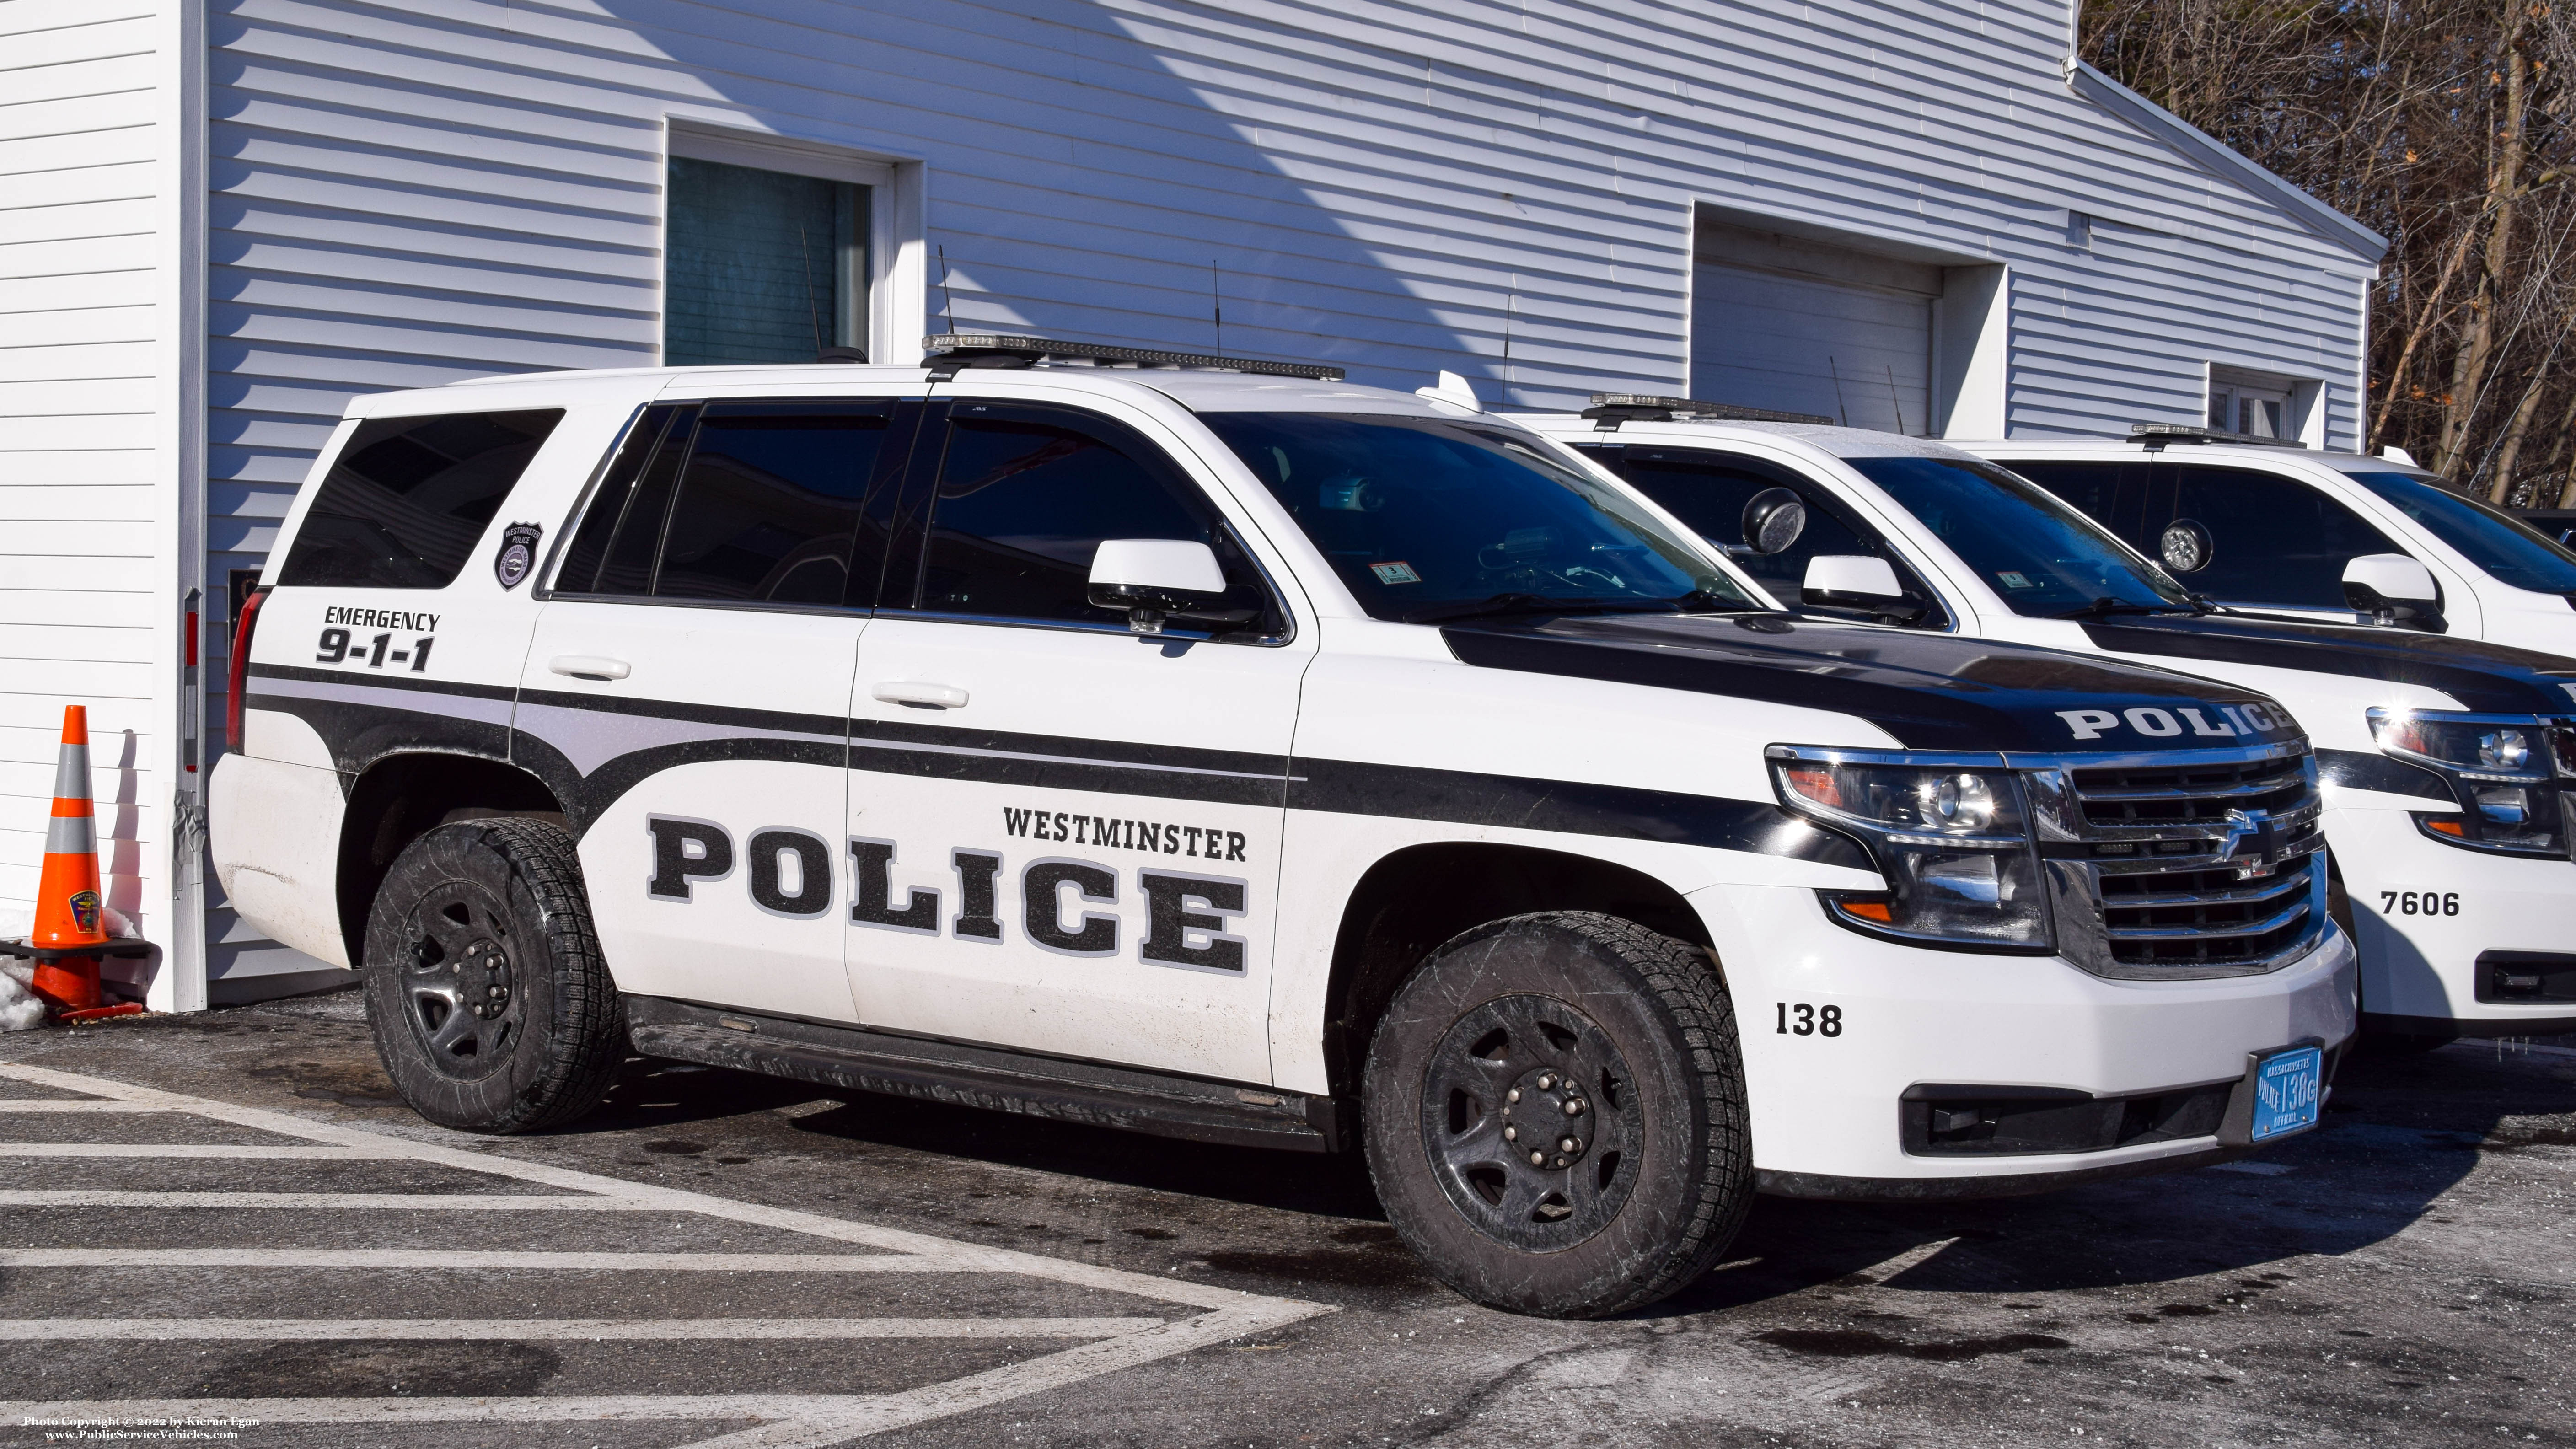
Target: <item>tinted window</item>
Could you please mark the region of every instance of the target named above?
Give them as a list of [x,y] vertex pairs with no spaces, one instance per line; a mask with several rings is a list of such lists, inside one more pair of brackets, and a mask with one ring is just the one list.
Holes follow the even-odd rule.
[[[1800,605],[1808,561],[1820,555],[1864,555],[1882,557],[1893,567],[1908,598],[1927,607],[1922,623],[1935,628],[1946,623],[1946,615],[1919,577],[1875,532],[1828,492],[1783,468],[1713,452],[1638,447],[1601,449],[1600,458],[1713,544],[1727,550],[1735,563],[1788,605]],[[1745,507],[1756,494],[1783,486],[1797,495],[1808,510],[1806,525],[1789,548],[1765,556],[1748,547],[1742,526]],[[1812,612],[1862,614],[1867,611],[1813,606]]]
[[2541,592],[2576,593],[2576,554],[2518,521],[2481,503],[2411,475],[2390,471],[2354,471],[2348,475],[2411,518],[2493,577],[2509,586]]
[[2143,462],[2046,462],[2015,460],[2009,465],[2014,472],[2040,485],[2135,547],[2142,546],[2138,531],[2151,464]]
[[1163,463],[1151,444],[1113,423],[1071,410],[1023,405],[959,403],[951,412],[920,572],[918,607],[929,611],[1036,620],[1124,625],[1124,612],[1094,608],[1087,599],[1089,571],[1097,546],[1106,539],[1192,540],[1211,545],[1226,568],[1229,587],[1222,608],[1268,612],[1266,593],[1196,486]]
[[701,418],[664,534],[653,594],[657,597],[836,605],[844,598],[859,510],[886,432],[888,409],[881,405],[780,404],[711,406]]
[[2188,600],[2157,568],[2055,496],[1996,466],[1960,459],[1925,457],[1877,457],[1845,459],[1936,535],[2019,614],[2046,616],[2081,609],[2104,598],[2139,607],[2188,607]]
[[371,420],[360,424],[322,482],[279,576],[280,584],[439,589],[454,580],[526,466],[563,415],[559,409]]
[[2185,585],[2226,603],[2343,611],[2348,609],[2341,582],[2346,564],[2356,556],[2404,551],[2326,492],[2302,482],[2254,470],[2205,466],[2178,466],[2169,506],[2160,499],[2146,521],[2151,532],[2160,534],[2167,523],[2181,518],[2198,521],[2209,531],[2214,545],[2210,564],[2183,577]]
[[1750,607],[1752,601],[1691,543],[1675,536],[1620,490],[1550,456],[1515,428],[1417,417],[1248,412],[1204,414],[1204,420],[1292,515],[1364,608],[1375,617],[1409,621],[1511,593],[1570,602],[1656,606],[1696,594]]
[[680,408],[654,407],[642,411],[619,452],[601,478],[557,570],[553,586],[558,592],[583,593],[594,591],[603,562],[631,502],[636,479],[650,460]]

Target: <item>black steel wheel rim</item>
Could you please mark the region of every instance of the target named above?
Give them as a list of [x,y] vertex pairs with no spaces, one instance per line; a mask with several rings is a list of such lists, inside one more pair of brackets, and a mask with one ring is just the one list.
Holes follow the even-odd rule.
[[1614,1220],[1638,1176],[1640,1132],[1636,1086],[1618,1046],[1592,1018],[1564,1001],[1540,995],[1510,995],[1484,1003],[1458,1019],[1439,1040],[1427,1068],[1420,1126],[1430,1166],[1453,1206],[1477,1231],[1508,1246],[1537,1253],[1564,1250],[1589,1239]]
[[397,965],[403,1012],[412,1033],[437,1071],[456,1080],[476,1081],[501,1069],[523,1031],[525,994],[506,907],[489,889],[468,880],[449,880],[426,892],[407,918]]

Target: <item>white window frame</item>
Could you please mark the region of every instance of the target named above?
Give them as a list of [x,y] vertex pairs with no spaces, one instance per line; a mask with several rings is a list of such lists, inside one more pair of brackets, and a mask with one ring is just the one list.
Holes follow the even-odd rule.
[[[920,340],[927,327],[923,229],[924,166],[916,160],[877,156],[817,142],[705,124],[675,117],[666,120],[664,176],[671,158],[692,159],[871,187],[868,356],[873,363],[915,365],[923,358]],[[657,308],[663,282],[657,278]]]
[[2222,397],[2227,398],[2227,419],[2223,431],[2248,432],[2242,425],[2244,403],[2249,400],[2276,403],[2281,414],[2276,436],[2318,447],[2323,447],[2322,381],[2211,363],[2208,369],[2203,417],[2209,417]]

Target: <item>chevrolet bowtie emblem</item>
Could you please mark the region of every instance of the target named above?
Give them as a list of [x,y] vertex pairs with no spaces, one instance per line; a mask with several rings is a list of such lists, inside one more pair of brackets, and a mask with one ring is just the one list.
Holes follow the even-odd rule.
[[2233,859],[2246,837],[2252,837],[2256,847],[2254,857],[2240,863],[2240,878],[2257,878],[2270,875],[2287,857],[2287,839],[2268,810],[2228,810],[2226,818],[2228,830],[2218,845],[2222,859]]

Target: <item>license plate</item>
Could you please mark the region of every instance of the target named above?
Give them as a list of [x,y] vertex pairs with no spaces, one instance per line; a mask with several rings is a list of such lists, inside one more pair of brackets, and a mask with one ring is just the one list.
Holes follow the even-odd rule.
[[2254,1103],[2250,1140],[2259,1142],[2314,1126],[2318,1119],[2322,1089],[2322,1049],[2313,1046],[2289,1049],[2264,1058],[2254,1067]]

